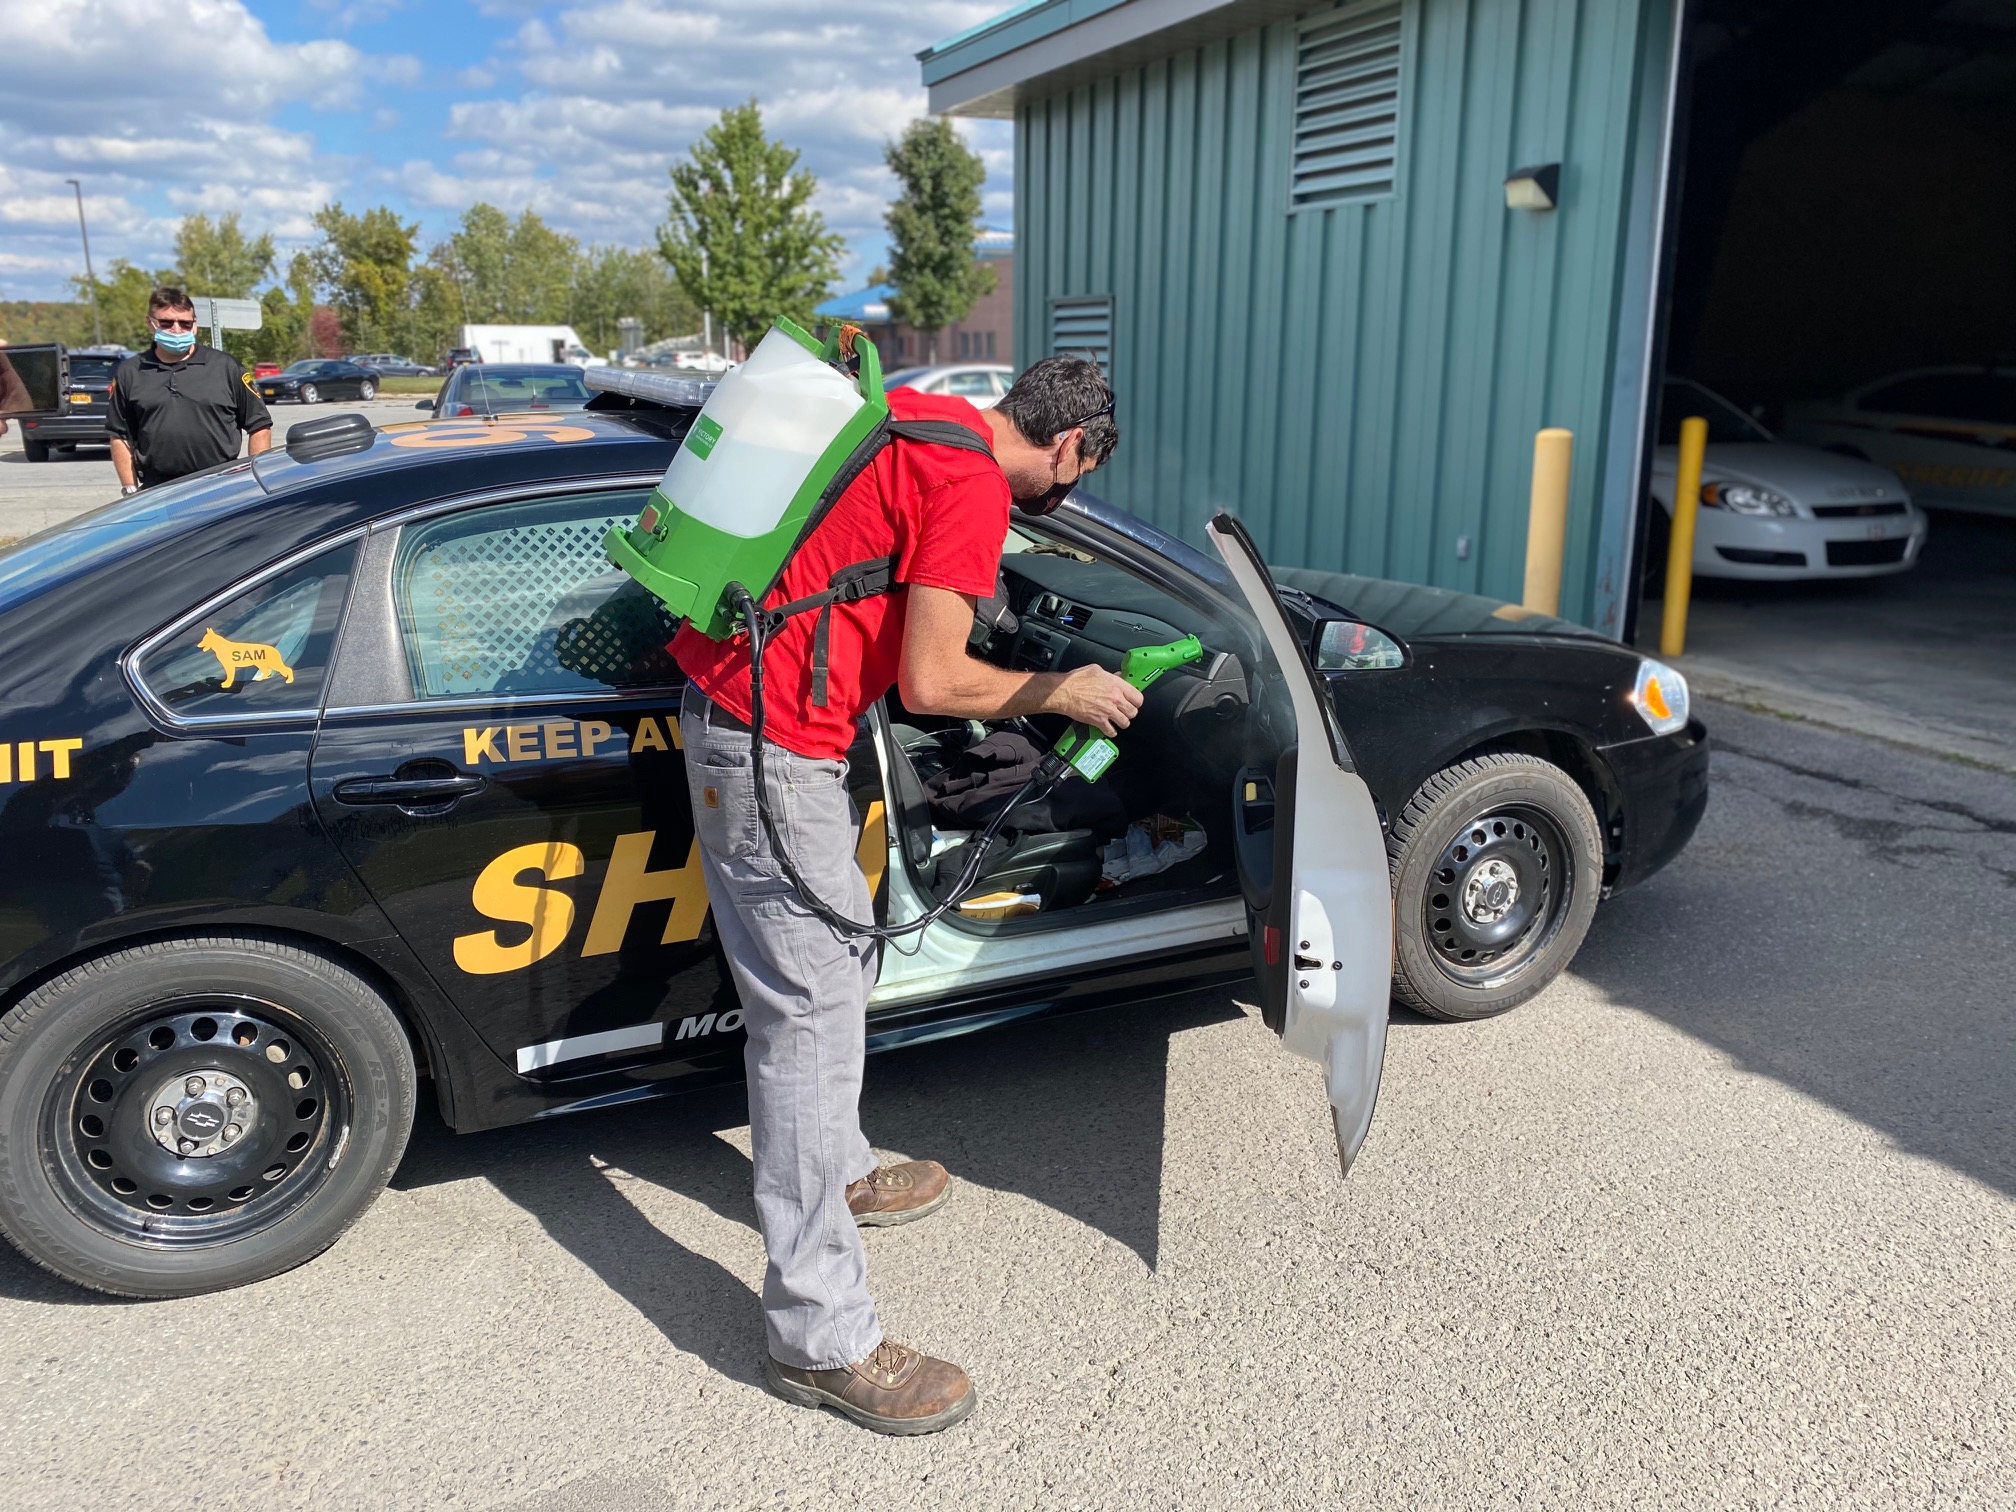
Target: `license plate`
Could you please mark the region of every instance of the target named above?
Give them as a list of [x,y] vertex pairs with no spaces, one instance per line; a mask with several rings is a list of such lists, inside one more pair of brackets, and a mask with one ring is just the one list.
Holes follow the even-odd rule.
[[93,396],[86,394],[73,394],[69,396],[70,402],[74,405],[87,405],[92,402]]

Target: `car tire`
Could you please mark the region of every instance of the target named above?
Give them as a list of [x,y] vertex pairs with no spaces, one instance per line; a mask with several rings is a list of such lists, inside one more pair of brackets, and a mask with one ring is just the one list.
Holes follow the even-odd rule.
[[377,393],[377,385],[369,380],[364,380],[359,387],[358,396],[360,400],[367,401],[374,399]]
[[1549,762],[1523,754],[1495,753],[1464,760],[1436,773],[1423,783],[1391,827],[1387,841],[1395,914],[1394,998],[1433,1018],[1455,1021],[1483,1019],[1507,1012],[1540,992],[1566,967],[1585,937],[1601,890],[1603,848],[1597,817],[1586,795],[1568,774]]
[[200,1294],[252,1283],[299,1265],[328,1248],[370,1205],[396,1168],[410,1134],[416,1099],[415,1061],[403,1026],[378,991],[334,959],[303,946],[256,938],[214,936],[160,941],[122,949],[77,965],[35,988],[0,1020],[0,1230],[26,1257],[76,1285],[121,1296],[157,1298]]
[[297,393],[298,401],[305,405],[319,403],[319,389],[313,383],[305,383],[299,386]]
[[40,463],[49,459],[51,449],[49,443],[35,438],[31,438],[24,435],[22,441],[24,457],[29,462]]

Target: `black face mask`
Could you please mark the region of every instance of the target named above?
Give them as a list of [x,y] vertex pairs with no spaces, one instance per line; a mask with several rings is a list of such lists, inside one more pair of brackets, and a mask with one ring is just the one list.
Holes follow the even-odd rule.
[[1081,479],[1074,479],[1067,482],[1059,482],[1035,498],[1017,501],[1017,507],[1025,516],[1040,517],[1053,512],[1077,487]]

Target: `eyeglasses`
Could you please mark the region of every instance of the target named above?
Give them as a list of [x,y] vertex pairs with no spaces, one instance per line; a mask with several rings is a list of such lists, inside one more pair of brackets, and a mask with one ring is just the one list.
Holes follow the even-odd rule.
[[154,317],[154,323],[157,328],[167,330],[192,330],[196,328],[197,322],[194,317],[186,319],[174,319],[162,317]]

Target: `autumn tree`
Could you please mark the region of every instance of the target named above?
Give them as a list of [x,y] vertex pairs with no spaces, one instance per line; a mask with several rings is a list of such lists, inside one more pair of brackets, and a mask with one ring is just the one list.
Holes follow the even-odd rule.
[[975,261],[973,246],[982,206],[983,160],[961,141],[949,120],[929,117],[912,123],[885,151],[885,160],[902,189],[884,217],[890,237],[891,314],[927,335],[929,363],[938,362],[937,332],[966,318],[979,298],[995,288],[995,269]]
[[812,308],[823,299],[838,270],[843,239],[827,230],[822,214],[809,206],[818,180],[799,165],[799,153],[766,137],[759,107],[752,101],[727,109],[692,148],[687,160],[672,166],[668,221],[658,230],[658,248],[689,298],[715,316],[727,334],[751,346],[780,315],[810,325]]

